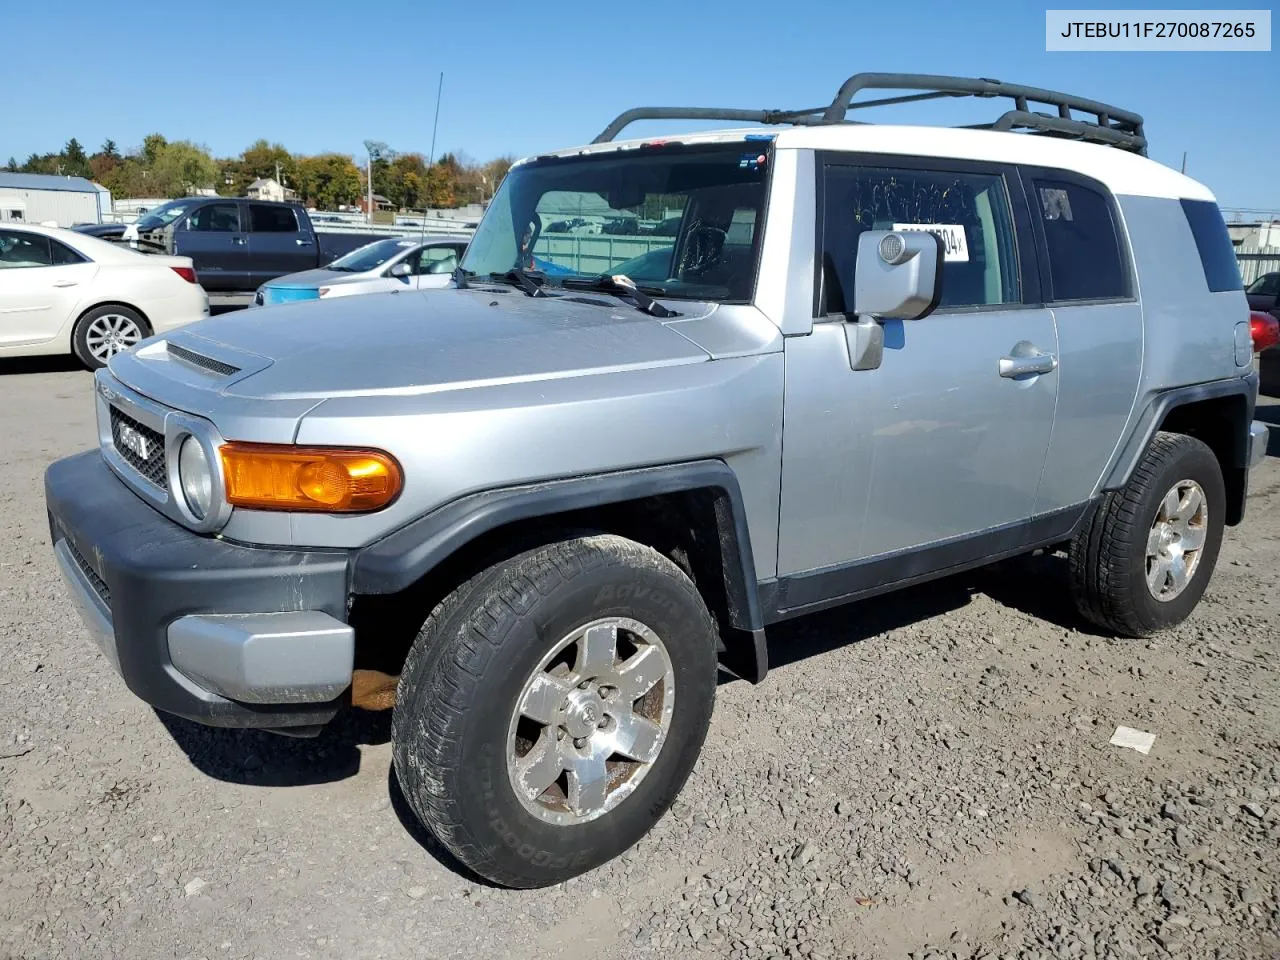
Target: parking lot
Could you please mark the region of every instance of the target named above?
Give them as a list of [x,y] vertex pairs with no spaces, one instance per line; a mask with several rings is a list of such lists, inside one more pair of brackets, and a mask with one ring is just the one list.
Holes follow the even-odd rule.
[[[774,669],[762,687],[724,682],[703,757],[673,812],[628,855],[556,889],[512,893],[473,882],[413,825],[391,775],[388,715],[350,715],[315,741],[213,730],[158,715],[130,694],[89,640],[63,592],[50,550],[40,477],[49,461],[94,444],[89,375],[62,361],[5,364],[0,371],[0,624],[7,652],[0,664],[0,955],[8,957],[345,958],[664,957],[1271,957],[1280,952],[1280,435],[1255,473],[1246,524],[1229,532],[1212,586],[1192,620],[1154,642],[1117,641],[1094,635],[1071,610],[1062,557],[1034,557],[781,626],[769,634]],[[1107,743],[1120,723],[1156,734],[1149,756]],[[1258,417],[1280,424],[1280,406],[1265,400]]]

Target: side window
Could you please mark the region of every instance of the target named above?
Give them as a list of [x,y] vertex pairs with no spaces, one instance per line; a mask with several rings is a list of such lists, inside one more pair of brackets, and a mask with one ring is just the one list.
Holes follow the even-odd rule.
[[14,231],[0,230],[0,269],[11,268],[26,268],[52,265],[52,252],[49,238],[43,235]]
[[298,232],[298,224],[294,211],[288,207],[249,203],[250,231],[255,232],[292,233]]
[[1111,205],[1101,193],[1076,183],[1037,178],[1032,180],[1031,214],[1038,219],[1042,227],[1049,264],[1047,300],[1051,302],[1126,298],[1132,295],[1117,224],[1114,219]]
[[1236,256],[1227,227],[1217,204],[1213,202],[1182,199],[1181,204],[1193,234],[1210,292],[1220,292],[1241,289],[1243,285]]
[[944,244],[944,264],[940,307],[989,306],[1021,302],[1016,245],[1008,196],[1003,177],[997,174],[832,165],[825,167],[821,260],[824,313],[852,312],[854,270],[859,236],[869,230],[925,230],[937,234]]
[[451,246],[434,246],[424,248],[418,255],[415,273],[419,275],[438,274],[451,274],[457,265],[458,254],[455,248]]
[[203,206],[192,212],[187,221],[187,229],[192,231],[209,232],[240,232],[239,207],[234,203],[215,203]]
[[50,240],[52,265],[71,265],[86,262],[87,258],[59,241]]

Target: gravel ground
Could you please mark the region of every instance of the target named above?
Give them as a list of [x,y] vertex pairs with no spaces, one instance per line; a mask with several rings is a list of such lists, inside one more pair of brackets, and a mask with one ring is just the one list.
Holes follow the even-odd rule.
[[[1254,477],[1247,523],[1229,533],[1211,589],[1191,622],[1152,643],[1116,641],[1094,635],[1070,610],[1061,558],[1033,557],[777,628],[769,636],[774,669],[764,686],[724,683],[706,750],[676,809],[637,847],[607,867],[557,888],[520,893],[492,889],[465,878],[413,824],[392,780],[386,715],[354,715],[315,741],[211,730],[160,716],[132,697],[90,643],[61,591],[50,552],[39,478],[49,460],[93,444],[89,377],[62,364],[8,365],[0,373],[0,628],[8,654],[0,664],[0,955],[12,957],[338,958],[555,957],[907,958],[1280,957],[1280,512],[1280,439]],[[1157,734],[1149,756],[1107,744],[1118,723]],[[1259,412],[1280,424],[1280,405]]]

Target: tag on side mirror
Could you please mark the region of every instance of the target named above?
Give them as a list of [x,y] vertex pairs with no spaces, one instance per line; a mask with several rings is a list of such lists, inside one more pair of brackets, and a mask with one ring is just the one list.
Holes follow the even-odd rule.
[[920,320],[936,309],[941,297],[943,276],[944,248],[936,234],[924,231],[879,231],[866,231],[859,236],[855,268],[853,312],[862,318]]

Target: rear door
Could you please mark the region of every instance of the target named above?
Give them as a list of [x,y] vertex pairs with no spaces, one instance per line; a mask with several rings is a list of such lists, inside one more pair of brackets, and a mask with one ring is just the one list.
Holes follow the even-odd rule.
[[199,206],[189,214],[175,234],[175,254],[192,257],[200,283],[208,290],[241,290],[250,288],[248,236],[244,229],[242,205],[233,199]]
[[48,341],[56,336],[76,310],[98,268],[95,264],[63,244],[42,234],[20,230],[0,229],[0,347]]
[[249,222],[249,272],[252,288],[280,276],[317,267],[317,256],[314,238],[299,220],[295,210],[291,206],[249,202],[247,206]]
[[1058,341],[1058,393],[1052,439],[1037,500],[1037,512],[1049,512],[1081,504],[1091,496],[1124,431],[1137,394],[1143,359],[1143,314],[1136,293],[1118,205],[1105,186],[1071,171],[1023,167],[1021,172],[1037,242],[1043,297],[1054,315]]

